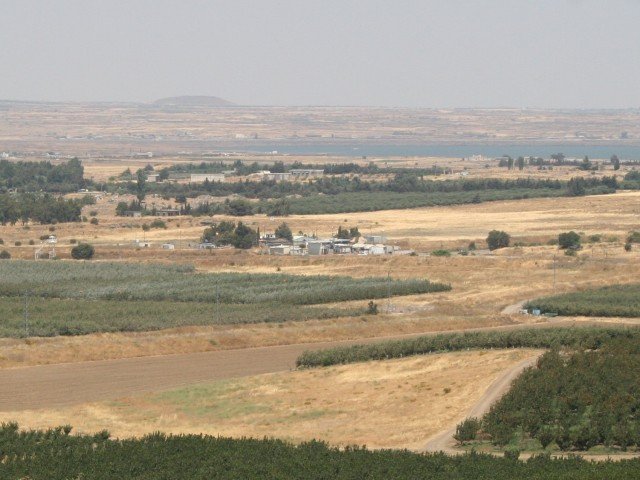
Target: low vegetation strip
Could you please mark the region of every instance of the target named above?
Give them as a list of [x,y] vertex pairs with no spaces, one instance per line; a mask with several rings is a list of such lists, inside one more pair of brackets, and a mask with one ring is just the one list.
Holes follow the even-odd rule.
[[531,309],[539,309],[544,313],[555,313],[566,316],[588,316],[611,317],[640,317],[640,284],[629,284],[627,285],[614,285],[601,288],[541,298],[527,303],[524,308]]
[[511,348],[550,348],[566,346],[594,349],[613,338],[629,338],[640,339],[640,329],[617,327],[604,328],[594,327],[584,327],[582,328],[562,328],[528,329],[509,331],[494,331],[455,333],[449,333],[370,344],[363,344],[316,351],[306,351],[297,360],[297,367],[304,368],[326,366],[376,360],[382,360],[438,352],[456,351],[469,349],[492,348],[502,349]]
[[354,300],[383,298],[389,295],[408,295],[451,290],[451,286],[420,279],[390,280],[384,277],[355,278],[342,276],[302,276],[279,274],[250,274],[232,273],[198,274],[193,272],[193,267],[183,266],[151,265],[116,263],[100,263],[11,261],[0,263],[0,296],[21,296],[28,294],[45,297],[115,300],[167,300],[183,302],[211,302],[231,304],[246,304],[279,303],[291,305],[305,305]]
[[[441,192],[399,192],[387,191],[365,192],[349,192],[330,195],[315,195],[304,197],[288,199],[288,213],[304,215],[309,214],[331,214],[364,211],[373,211],[467,204],[495,201],[568,196],[567,191],[562,189],[544,188],[514,188],[503,190],[488,190]],[[598,187],[587,190],[586,194],[602,194],[616,192],[606,187]],[[265,212],[271,212],[275,207],[275,202],[271,201],[262,203],[259,209]]]
[[482,429],[495,445],[526,444],[529,439],[539,440],[539,447],[557,446],[561,451],[574,450],[585,451],[597,445],[604,445],[625,450],[632,445],[640,448],[640,353],[638,338],[621,338],[609,340],[598,349],[579,349],[570,354],[551,351],[539,359],[537,367],[526,370],[513,384],[511,390],[494,405],[482,421]]
[[[330,308],[323,306],[299,306],[294,308],[290,305],[280,304],[214,304],[201,302],[145,301],[127,301],[66,299],[31,297],[0,297],[0,337],[21,338],[31,336],[46,337],[62,335],[82,335],[100,332],[131,332],[150,331],[187,326],[198,326],[263,323],[277,323],[291,321],[300,321],[362,315],[366,313],[366,305],[359,308]],[[25,306],[29,316],[25,322]]]
[[313,441],[297,445],[274,439],[235,439],[197,435],[168,436],[158,433],[135,439],[111,440],[106,430],[93,435],[72,435],[70,426],[44,431],[19,431],[17,424],[4,424],[0,429],[0,451],[2,455],[0,474],[2,478],[27,478],[35,480],[51,480],[75,478],[89,478],[94,480],[131,479],[270,479],[286,480],[293,479],[357,479],[384,480],[390,479],[463,480],[508,480],[526,478],[531,480],[598,479],[618,480],[640,477],[640,459],[595,463],[576,458],[554,459],[547,456],[538,456],[523,462],[476,453],[450,457],[442,453],[418,454],[407,451],[391,450],[370,451],[365,448],[354,447],[343,449],[333,448],[322,442]]

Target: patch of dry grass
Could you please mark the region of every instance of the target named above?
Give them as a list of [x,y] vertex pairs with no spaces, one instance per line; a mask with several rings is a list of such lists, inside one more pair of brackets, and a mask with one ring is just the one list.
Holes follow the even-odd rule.
[[440,354],[319,369],[271,374],[194,386],[177,390],[108,402],[84,405],[62,409],[1,413],[1,421],[15,420],[23,427],[40,428],[72,423],[79,432],[94,432],[105,428],[118,437],[138,436],[158,430],[175,433],[208,433],[213,435],[262,437],[273,436],[298,442],[315,438],[339,445],[366,445],[372,448],[401,448],[420,449],[428,437],[458,421],[481,396],[495,378],[503,371],[522,360],[537,354],[535,350],[511,350],[507,351],[477,351]]

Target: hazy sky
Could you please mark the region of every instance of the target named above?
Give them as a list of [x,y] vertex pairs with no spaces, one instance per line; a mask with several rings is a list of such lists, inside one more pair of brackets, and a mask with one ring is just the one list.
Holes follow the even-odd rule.
[[374,105],[420,107],[640,107],[640,0],[319,0],[201,0],[0,0],[0,99],[150,101],[161,97],[179,95],[216,95],[241,104],[266,105]]

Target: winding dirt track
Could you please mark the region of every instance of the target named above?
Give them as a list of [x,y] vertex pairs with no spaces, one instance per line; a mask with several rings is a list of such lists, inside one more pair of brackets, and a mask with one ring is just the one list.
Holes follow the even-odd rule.
[[[145,392],[159,391],[202,382],[290,370],[294,368],[296,359],[304,350],[314,350],[354,344],[370,343],[446,332],[425,333],[332,342],[276,346],[173,355],[129,358],[124,359],[0,369],[0,411],[14,411],[44,408],[51,408],[105,400],[110,400]],[[554,321],[553,324],[545,323],[531,325],[523,324],[474,330],[506,330],[510,329],[556,327],[574,325],[572,321]]]
[[[520,362],[504,372],[492,383],[479,400],[467,413],[464,417],[459,419],[456,423],[456,425],[466,418],[475,417],[479,418],[489,411],[490,407],[506,393],[514,379],[525,369],[535,364],[540,355],[537,355]],[[462,452],[454,448],[455,441],[453,438],[456,429],[453,425],[452,427],[439,433],[428,440],[423,451],[434,452],[442,451],[449,454],[457,454]]]

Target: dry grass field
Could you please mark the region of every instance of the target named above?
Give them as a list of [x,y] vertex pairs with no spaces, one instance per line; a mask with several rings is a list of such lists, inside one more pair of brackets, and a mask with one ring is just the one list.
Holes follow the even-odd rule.
[[[255,272],[365,276],[390,274],[399,278],[423,277],[452,284],[452,292],[393,298],[390,304],[380,300],[380,315],[301,322],[228,326],[190,327],[144,333],[114,333],[83,336],[0,340],[0,367],[103,359],[347,339],[482,327],[492,327],[544,320],[538,318],[501,313],[506,306],[553,292],[553,256],[557,256],[556,291],[560,292],[614,283],[636,281],[635,271],[640,265],[639,251],[624,252],[622,244],[627,233],[637,228],[640,193],[624,193],[602,196],[498,202],[473,205],[337,215],[295,216],[271,220],[264,217],[246,217],[245,221],[265,231],[284,220],[295,230],[315,231],[326,236],[340,225],[358,225],[363,233],[384,233],[393,242],[425,252],[442,247],[454,250],[474,241],[483,249],[483,239],[491,228],[503,229],[512,235],[512,243],[537,244],[500,250],[490,255],[485,250],[473,255],[444,258],[427,256],[369,257],[364,256],[280,257],[224,249],[215,251],[199,251],[187,246],[196,242],[203,229],[199,218],[169,219],[167,229],[144,232],[138,227],[147,220],[113,217],[114,205],[108,197],[88,209],[98,209],[99,225],[79,224],[57,224],[55,232],[59,238],[58,255],[64,258],[69,256],[71,238],[96,245],[96,261],[108,260],[191,263],[203,271]],[[26,230],[18,226],[0,228],[0,237],[14,257],[32,258],[34,247],[26,245],[27,241],[49,233],[48,227],[35,225]],[[602,235],[603,242],[588,243],[576,258],[564,256],[556,247],[543,245],[559,233],[568,230]],[[133,240],[144,236],[153,243],[149,249],[134,249]],[[175,251],[160,250],[163,241],[177,242]],[[12,246],[18,239],[24,246]]]
[[523,359],[535,356],[538,352],[533,350],[459,352],[312,370],[278,373],[196,385],[191,387],[122,399],[110,402],[94,403],[64,408],[0,413],[0,421],[15,420],[24,428],[42,428],[71,423],[77,432],[94,432],[105,428],[118,437],[138,436],[156,431],[179,433],[207,433],[213,435],[263,437],[275,436],[297,442],[319,438],[335,445],[366,445],[370,448],[407,448],[417,450],[424,448],[425,439],[458,421],[478,399],[500,373]]

